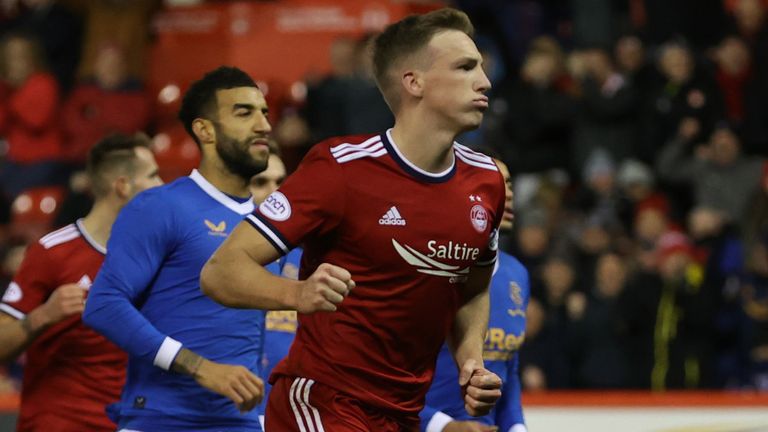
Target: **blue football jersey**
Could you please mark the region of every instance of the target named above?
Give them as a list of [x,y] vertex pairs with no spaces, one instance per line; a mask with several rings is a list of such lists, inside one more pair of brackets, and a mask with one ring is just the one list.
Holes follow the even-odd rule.
[[514,425],[523,425],[524,421],[520,399],[520,382],[517,370],[518,359],[517,352],[524,339],[525,315],[530,293],[528,272],[518,260],[510,255],[500,251],[490,288],[490,306],[489,329],[484,348],[484,366],[499,376],[503,380],[502,396],[494,409],[486,416],[477,418],[469,416],[464,407],[464,403],[458,383],[458,369],[449,350],[444,344],[438,357],[435,374],[432,385],[426,397],[426,407],[421,413],[421,430],[429,432],[442,430],[445,424],[451,420],[471,420],[498,426],[500,431],[508,432]]
[[246,431],[260,430],[257,409],[243,415],[229,399],[204,389],[191,378],[168,370],[182,346],[214,362],[243,365],[258,375],[263,342],[264,311],[226,308],[201,293],[199,278],[202,267],[231,231],[254,207],[250,200],[239,201],[221,192],[195,170],[190,176],[181,178],[169,184],[142,192],[122,210],[113,226],[105,261],[90,291],[83,318],[84,322],[109,338],[129,354],[127,380],[120,401],[108,410],[119,427],[143,431],[209,430]]

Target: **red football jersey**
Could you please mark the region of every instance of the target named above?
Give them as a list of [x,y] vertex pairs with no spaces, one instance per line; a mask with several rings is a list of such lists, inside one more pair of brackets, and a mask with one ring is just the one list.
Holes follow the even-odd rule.
[[[43,332],[27,349],[27,360],[24,371],[18,427],[19,431],[115,431],[115,425],[106,417],[105,406],[118,400],[124,383],[127,357],[119,348],[91,329],[84,326],[78,314],[66,319]],[[28,247],[23,263],[3,296],[0,310],[19,319],[45,302],[55,289],[64,284],[76,283],[88,290],[104,259],[105,250],[89,238],[79,221],[46,235]]]
[[388,133],[371,137],[335,138],[316,145],[293,174],[247,220],[282,252],[300,244],[304,246],[300,275],[304,280],[324,261],[350,270],[356,286],[336,312],[300,315],[298,332],[287,359],[277,365],[273,373],[310,378],[357,398],[370,406],[396,414],[415,415],[422,409],[425,394],[432,379],[437,354],[448,333],[460,304],[459,290],[472,266],[493,265],[496,255],[497,227],[503,212],[505,193],[502,177],[492,159],[457,144],[453,146],[454,162],[450,168],[439,174],[423,171],[402,156]]

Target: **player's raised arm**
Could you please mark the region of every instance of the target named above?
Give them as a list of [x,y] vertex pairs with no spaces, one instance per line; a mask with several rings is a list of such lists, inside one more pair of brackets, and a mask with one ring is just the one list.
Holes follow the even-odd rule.
[[323,311],[335,311],[337,306],[347,295],[354,286],[350,273],[343,268],[330,264],[321,264],[309,278],[303,281],[298,281],[273,275],[263,267],[263,263],[271,262],[279,257],[279,253],[272,244],[258,231],[243,222],[236,228],[205,265],[201,274],[201,287],[204,293],[216,301],[230,307],[275,310],[294,310],[304,313]]

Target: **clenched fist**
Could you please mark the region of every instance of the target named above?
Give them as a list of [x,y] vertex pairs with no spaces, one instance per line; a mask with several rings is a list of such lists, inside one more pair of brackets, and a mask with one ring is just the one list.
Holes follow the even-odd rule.
[[305,280],[299,290],[297,302],[297,311],[300,313],[311,313],[319,311],[327,311],[331,312],[337,310],[337,305],[341,303],[344,299],[355,286],[355,282],[352,279],[350,272],[343,268],[330,264],[322,263],[307,280]]
[[497,375],[486,369],[479,364],[474,359],[470,359],[465,362],[460,371],[459,383],[463,391],[464,396],[465,408],[470,415],[475,417],[484,415],[491,411],[497,401],[501,396],[501,391],[502,381]]

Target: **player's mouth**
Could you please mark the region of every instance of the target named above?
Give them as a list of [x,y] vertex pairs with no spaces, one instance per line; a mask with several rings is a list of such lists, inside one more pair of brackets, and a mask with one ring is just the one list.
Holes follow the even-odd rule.
[[489,100],[487,96],[483,96],[477,98],[473,100],[473,106],[482,110],[484,110],[488,108],[489,104]]
[[253,148],[260,148],[269,149],[269,140],[266,138],[257,138],[253,140],[252,140],[249,145]]

